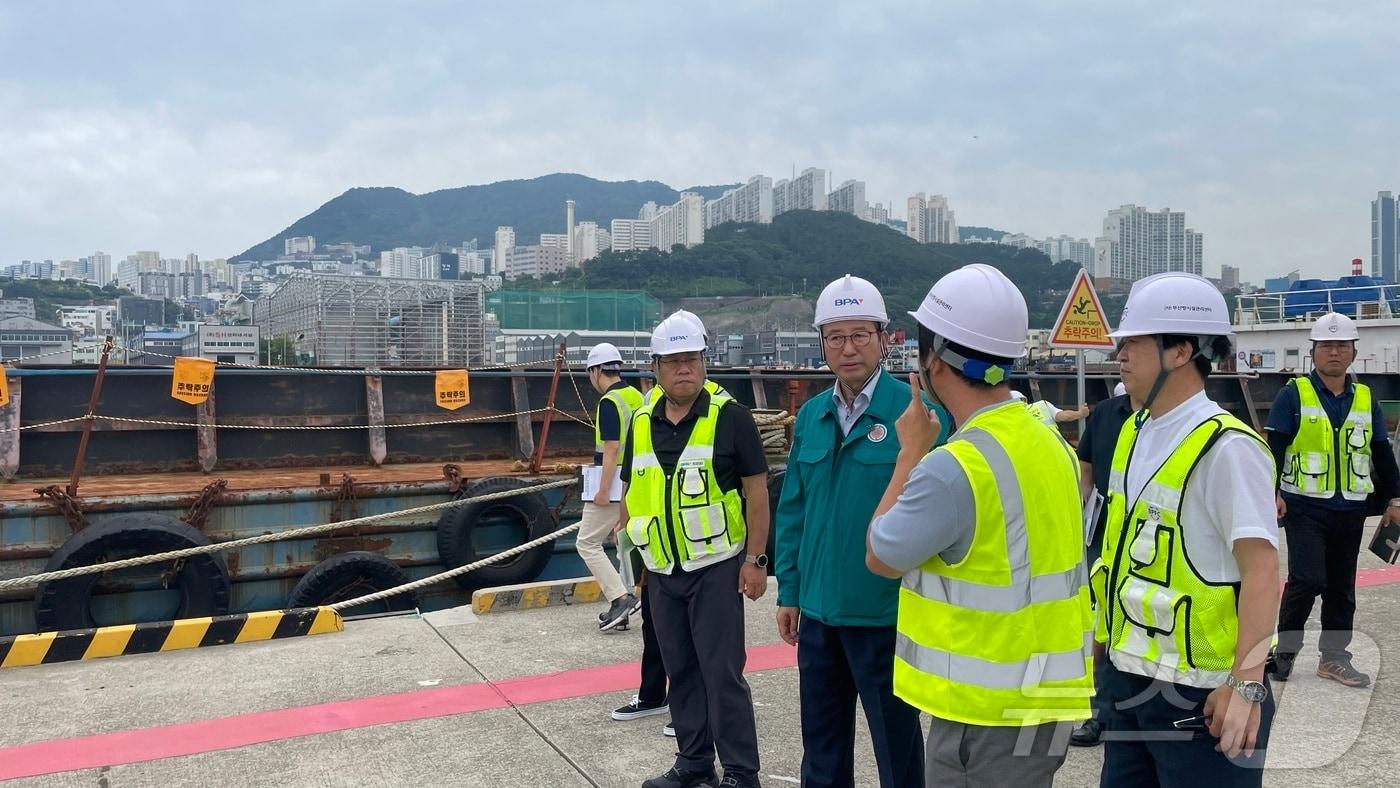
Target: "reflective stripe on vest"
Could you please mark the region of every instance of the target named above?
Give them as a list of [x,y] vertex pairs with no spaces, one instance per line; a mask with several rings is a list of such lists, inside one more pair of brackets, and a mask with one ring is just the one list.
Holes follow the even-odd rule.
[[[606,391],[600,400],[599,407],[604,400],[613,402],[618,412],[620,428],[619,447],[619,460],[623,454],[633,413],[643,405],[643,394],[632,385]],[[605,448],[601,433],[601,415],[595,410],[594,426],[595,454],[602,454]]]
[[723,491],[718,485],[713,462],[716,430],[720,411],[732,398],[712,396],[706,413],[699,417],[671,475],[665,474],[654,451],[651,428],[652,412],[663,401],[659,398],[641,407],[635,414],[629,440],[633,441],[631,473],[625,497],[628,513],[627,536],[637,546],[648,569],[659,574],[670,574],[678,560],[684,571],[692,571],[728,559],[744,549],[746,536],[742,499],[738,490]]
[[1351,407],[1340,430],[1334,428],[1309,377],[1298,377],[1288,382],[1297,389],[1300,407],[1298,430],[1286,452],[1280,482],[1281,490],[1307,497],[1329,499],[1340,489],[1343,499],[1363,501],[1375,490],[1371,474],[1372,402],[1369,386],[1354,382]]
[[973,490],[976,520],[972,546],[956,565],[935,557],[904,577],[900,593],[894,683],[897,696],[938,718],[985,726],[1021,726],[1088,718],[1093,691],[1091,641],[1093,620],[1083,564],[1077,461],[1062,437],[1039,426],[1029,408],[1012,403],[975,416],[940,450],[952,454],[965,472]]
[[1091,583],[1098,609],[1096,637],[1107,644],[1116,665],[1121,669],[1170,682],[1200,687],[1215,687],[1222,683],[1234,663],[1238,632],[1237,584],[1212,582],[1198,575],[1190,561],[1188,542],[1202,537],[1191,535],[1191,525],[1180,522],[1181,505],[1192,473],[1199,461],[1223,434],[1236,431],[1254,438],[1266,454],[1267,449],[1257,434],[1233,416],[1222,414],[1206,420],[1193,429],[1151,478],[1129,510],[1127,503],[1126,481],[1138,430],[1136,420],[1130,418],[1120,432],[1111,468],[1104,545]]

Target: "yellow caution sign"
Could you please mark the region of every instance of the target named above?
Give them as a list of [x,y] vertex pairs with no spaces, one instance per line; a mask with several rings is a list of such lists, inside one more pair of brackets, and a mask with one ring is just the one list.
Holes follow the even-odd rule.
[[0,408],[9,404],[10,397],[4,365],[0,365]]
[[464,368],[453,370],[438,370],[436,374],[435,388],[437,405],[445,409],[456,410],[469,404],[470,400],[468,373]]
[[172,381],[171,396],[176,399],[194,405],[202,404],[207,398],[211,390],[215,369],[215,361],[196,357],[177,357],[175,361]]
[[1103,312],[1103,308],[1087,272],[1081,268],[1077,276],[1050,335],[1049,346],[1057,348],[1099,349],[1114,349],[1115,341],[1108,336],[1110,330]]

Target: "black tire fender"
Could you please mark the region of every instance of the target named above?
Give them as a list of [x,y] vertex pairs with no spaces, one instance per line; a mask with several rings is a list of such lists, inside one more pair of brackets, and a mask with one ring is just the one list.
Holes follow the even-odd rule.
[[786,466],[770,466],[767,484],[770,520],[766,551],[769,560],[767,571],[769,576],[773,576],[775,572],[776,552],[776,527],[777,511],[785,480]]
[[[196,529],[170,516],[151,513],[119,514],[73,535],[51,556],[45,568],[48,572],[210,544],[210,540]],[[176,619],[226,614],[230,603],[230,580],[224,556],[216,553],[188,557],[170,584],[181,592],[181,602]],[[59,631],[95,627],[90,607],[92,593],[101,575],[91,574],[41,583],[35,593],[35,618],[38,631]],[[174,562],[151,566],[168,569]]]
[[[445,511],[438,521],[437,542],[440,559],[445,568],[451,569],[477,561],[486,556],[478,554],[472,542],[472,533],[478,522],[488,518],[506,517],[525,528],[527,542],[555,531],[558,520],[541,492],[531,492],[491,501],[467,504]],[[462,587],[471,589],[530,582],[542,573],[552,554],[552,544],[547,543],[503,562],[481,568],[455,578]],[[514,477],[490,477],[473,482],[465,491],[464,498],[533,486],[536,481]]]
[[[328,558],[317,564],[298,581],[291,593],[287,603],[288,608],[321,606],[388,589],[410,582],[408,575],[390,559],[378,553],[367,551],[351,551]],[[410,611],[417,608],[415,592],[404,592],[378,602],[358,606],[342,611],[345,616],[362,615],[372,613]]]

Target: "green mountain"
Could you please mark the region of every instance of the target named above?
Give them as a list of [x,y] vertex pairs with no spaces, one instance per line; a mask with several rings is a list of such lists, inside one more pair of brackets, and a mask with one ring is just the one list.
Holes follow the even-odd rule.
[[[894,326],[909,329],[914,324],[905,312],[916,308],[933,282],[956,267],[975,262],[989,263],[1006,273],[1027,297],[1032,327],[1051,326],[1079,267],[1069,262],[1053,263],[1040,251],[988,244],[919,244],[898,231],[842,213],[799,211],[782,214],[770,224],[725,224],[707,231],[705,243],[689,248],[606,253],[559,279],[557,286],[566,289],[642,289],[669,303],[691,296],[744,296],[797,294],[812,299],[829,282],[848,273],[869,279],[882,290]],[[528,288],[532,283],[516,282],[515,287]]]
[[[657,181],[606,182],[575,174],[558,173],[525,180],[514,180],[442,190],[418,195],[393,187],[352,188],[265,241],[232,258],[236,260],[272,260],[282,254],[286,237],[313,235],[319,243],[351,242],[370,245],[375,252],[399,246],[430,246],[436,243],[458,245],[475,237],[483,247],[491,246],[497,226],[514,226],[519,244],[535,243],[540,233],[562,233],[565,225],[565,199],[576,200],[576,221],[593,221],[605,227],[615,218],[635,218],[640,207],[650,200],[662,205],[676,202],[679,192]],[[733,185],[692,187],[708,200],[719,196]]]

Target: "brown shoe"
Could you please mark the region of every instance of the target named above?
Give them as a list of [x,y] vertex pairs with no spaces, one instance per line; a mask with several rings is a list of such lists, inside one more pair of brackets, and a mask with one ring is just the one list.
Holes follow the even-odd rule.
[[1341,658],[1337,659],[1321,659],[1317,669],[1317,675],[1322,678],[1333,680],[1346,686],[1359,688],[1368,686],[1371,680],[1368,675],[1355,669],[1349,658]]

